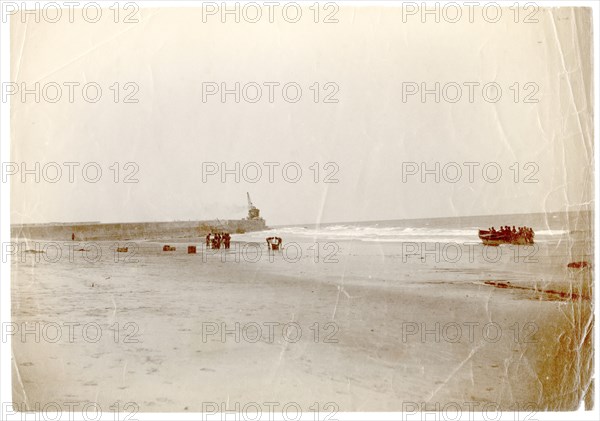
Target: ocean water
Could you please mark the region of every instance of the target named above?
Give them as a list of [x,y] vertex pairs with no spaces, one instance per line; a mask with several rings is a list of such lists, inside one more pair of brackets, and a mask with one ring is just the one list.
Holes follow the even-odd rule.
[[[270,265],[288,273],[312,274],[313,278],[325,276],[336,282],[349,282],[354,279],[369,285],[381,281],[396,283],[415,282],[466,282],[507,281],[524,285],[559,285],[561,289],[569,289],[577,273],[567,267],[568,263],[582,261],[593,263],[593,221],[591,212],[562,212],[541,214],[482,216],[463,218],[449,218],[321,224],[274,227],[266,231],[234,235],[233,242],[255,242],[266,251],[265,237],[278,236],[283,239],[284,250],[269,259]],[[484,246],[478,236],[478,230],[501,225],[529,226],[535,231],[535,244],[531,246],[502,245],[498,247]]]
[[585,241],[592,241],[592,214],[588,211],[583,212],[566,212],[485,216],[403,220],[335,223],[274,227],[270,230],[235,236],[237,240],[262,242],[267,236],[276,235],[289,238],[309,240],[311,239],[339,241],[391,242],[417,241],[422,242],[479,242],[478,229],[487,229],[492,226],[498,228],[504,225],[527,226],[534,229],[536,242],[558,242],[570,240]]

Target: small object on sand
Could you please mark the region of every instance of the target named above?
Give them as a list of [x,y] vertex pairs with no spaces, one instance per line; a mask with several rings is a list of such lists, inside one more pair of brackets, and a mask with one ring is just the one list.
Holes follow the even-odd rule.
[[128,252],[128,247],[118,247],[117,250],[117,252],[121,252],[124,253]]
[[499,288],[507,288],[512,287],[509,281],[485,281],[484,283],[488,285],[495,286]]
[[196,246],[188,246],[188,254],[196,254]]
[[176,247],[168,245],[164,245],[163,247],[163,251],[176,251]]
[[570,268],[575,268],[579,269],[580,268],[584,268],[589,267],[589,265],[587,261],[581,261],[577,262],[572,262],[567,265],[569,269]]

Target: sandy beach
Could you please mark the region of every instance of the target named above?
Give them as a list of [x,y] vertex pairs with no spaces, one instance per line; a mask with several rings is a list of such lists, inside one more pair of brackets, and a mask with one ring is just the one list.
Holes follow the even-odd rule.
[[[271,413],[303,413],[303,420],[335,420],[335,412],[403,412],[431,421],[430,412],[486,411],[487,419],[534,420],[533,411],[594,409],[594,226],[596,207],[597,97],[598,4],[587,0],[556,5],[552,2],[257,2],[2,2],[2,185],[2,276],[4,301],[1,314],[3,331],[1,401],[36,414],[21,414],[20,419],[60,419],[39,414],[77,411],[78,419],[100,419],[80,413],[103,411],[105,419],[136,419],[132,414],[150,412],[153,419],[200,419],[199,411],[216,415],[202,420],[272,420]],[[206,249],[205,235],[222,233],[229,248]],[[282,250],[267,250],[266,238],[283,239]],[[236,416],[229,411],[266,415],[258,418]],[[382,417],[350,413],[353,420]]]
[[[542,244],[535,262],[528,262],[523,248],[517,260],[508,248],[495,248],[505,254],[495,263],[481,257],[481,247],[453,262],[448,253],[422,256],[399,243],[341,240],[315,243],[307,238],[290,238],[285,252],[270,255],[263,243],[252,243],[262,232],[235,237],[231,250],[206,251],[200,242],[131,241],[129,253],[115,253],[115,242],[99,242],[103,254],[96,263],[79,252],[55,262],[46,261],[51,253],[23,253],[12,265],[12,314],[17,331],[12,339],[14,403],[25,409],[51,402],[95,402],[104,410],[118,403],[136,402],[141,412],[214,410],[215,405],[228,409],[244,408],[247,404],[277,402],[280,408],[291,403],[308,412],[317,402],[321,411],[390,411],[453,408],[520,410],[574,410],[587,398],[592,366],[591,268],[571,269],[566,266],[573,257],[573,247],[562,242]],[[187,244],[198,244],[198,254],[187,254]],[[178,247],[175,252],[162,252],[163,243]]]

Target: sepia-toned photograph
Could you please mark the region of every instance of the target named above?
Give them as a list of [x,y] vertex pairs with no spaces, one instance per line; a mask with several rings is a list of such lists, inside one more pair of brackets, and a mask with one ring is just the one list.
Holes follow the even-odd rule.
[[1,400],[3,420],[419,420],[493,420],[598,419],[594,272],[597,264],[596,183],[598,80],[598,5],[594,2],[376,2],[116,1],[107,2],[1,2],[2,162]]

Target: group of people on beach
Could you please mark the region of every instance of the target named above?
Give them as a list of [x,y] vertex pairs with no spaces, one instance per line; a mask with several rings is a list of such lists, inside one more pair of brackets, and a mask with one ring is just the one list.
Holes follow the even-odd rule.
[[533,229],[525,226],[515,228],[515,226],[509,227],[511,226],[504,226],[497,230],[493,227],[488,229],[490,233],[495,234],[499,234],[504,236],[517,237],[523,238],[528,242],[533,242],[534,233]]
[[268,237],[267,239],[266,237],[267,246],[269,250],[279,250],[282,245],[283,242],[281,237]]
[[206,237],[206,248],[219,249],[223,246],[226,249],[230,249],[231,238],[229,233],[220,233],[208,233]]

